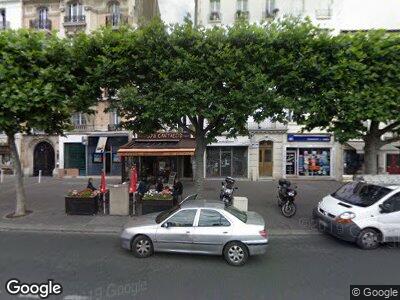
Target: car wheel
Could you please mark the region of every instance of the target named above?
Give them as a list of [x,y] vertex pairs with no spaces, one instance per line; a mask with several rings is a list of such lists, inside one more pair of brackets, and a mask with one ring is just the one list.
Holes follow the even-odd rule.
[[228,263],[229,264],[235,266],[240,266],[245,264],[249,256],[248,250],[246,246],[243,244],[239,242],[230,242],[225,246],[224,251],[224,255],[225,259]]
[[362,230],[357,239],[357,245],[361,248],[366,250],[370,250],[378,248],[380,244],[380,233],[373,229],[368,228],[363,230]]
[[131,249],[135,257],[140,258],[145,258],[151,256],[153,253],[153,245],[151,240],[147,237],[143,235],[139,235],[141,236],[138,236],[133,240]]

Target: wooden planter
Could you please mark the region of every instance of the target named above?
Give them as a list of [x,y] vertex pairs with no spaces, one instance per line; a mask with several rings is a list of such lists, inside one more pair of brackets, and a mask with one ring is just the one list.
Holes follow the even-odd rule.
[[143,200],[141,201],[136,203],[137,207],[136,212],[137,210],[138,214],[142,214],[142,215],[151,213],[156,212],[160,212],[169,209],[173,207],[173,200]]
[[94,196],[94,197],[87,198],[71,197],[65,197],[65,208],[66,214],[71,215],[93,215],[97,214],[98,210],[98,200],[99,200],[98,196]]

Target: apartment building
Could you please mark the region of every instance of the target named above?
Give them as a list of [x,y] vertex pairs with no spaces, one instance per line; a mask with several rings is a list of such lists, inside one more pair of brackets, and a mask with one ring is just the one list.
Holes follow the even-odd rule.
[[287,16],[291,16],[303,18],[309,18],[314,24],[324,28],[331,29],[334,33],[338,33],[342,31],[365,30],[376,28],[380,28],[388,30],[398,30],[400,27],[400,2],[396,0],[385,0],[378,2],[371,0],[198,0],[197,19],[199,24],[208,27],[218,25],[228,25],[232,24],[239,18],[245,18],[251,23],[261,23],[270,20]]
[[[118,147],[128,142],[129,133],[119,126],[120,120],[116,112],[108,112],[104,111],[110,106],[105,97],[98,102],[95,115],[85,115],[77,111],[72,117],[73,130],[64,136],[50,136],[38,131],[34,130],[28,135],[17,134],[16,141],[24,174],[30,176],[36,176],[40,173],[45,176],[59,175],[99,175],[103,168],[108,175],[121,175],[121,164],[117,154]],[[1,25],[5,28],[17,29],[21,27],[38,30],[55,31],[62,37],[79,32],[89,33],[104,25],[116,28],[122,25],[136,26],[142,22],[146,22],[152,18],[159,15],[158,0],[74,0],[70,1],[62,0],[26,0],[20,1],[0,0]],[[6,144],[6,137],[0,134],[0,167],[9,171],[11,170],[9,149]]]

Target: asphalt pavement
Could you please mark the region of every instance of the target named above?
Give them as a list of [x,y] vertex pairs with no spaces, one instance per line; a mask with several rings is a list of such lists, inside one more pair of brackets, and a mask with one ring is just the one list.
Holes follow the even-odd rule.
[[120,248],[118,236],[112,235],[54,234],[34,233],[0,232],[1,253],[0,258],[0,299],[17,299],[8,295],[4,288],[6,281],[11,278],[16,278],[24,282],[43,282],[51,278],[63,285],[63,294],[59,297],[52,297],[48,299],[193,299],[308,299],[349,299],[350,284],[398,284],[399,274],[400,247],[392,245],[386,245],[374,251],[360,250],[352,244],[341,241],[326,235],[278,236],[271,238],[267,254],[250,258],[244,267],[233,267],[226,264],[222,257],[178,254],[158,254],[146,259],[137,259],[130,253]]

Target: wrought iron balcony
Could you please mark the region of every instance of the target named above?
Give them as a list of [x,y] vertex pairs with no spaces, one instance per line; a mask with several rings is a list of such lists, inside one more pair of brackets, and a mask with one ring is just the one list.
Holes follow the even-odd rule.
[[36,29],[51,30],[52,28],[52,24],[51,20],[47,19],[32,19],[34,20],[30,20],[29,25],[31,29]]
[[210,13],[209,20],[211,22],[220,22],[221,20],[221,13],[218,11],[214,11]]
[[235,15],[236,19],[243,19],[248,20],[249,18],[249,11],[238,10]]
[[86,22],[85,15],[68,15],[64,17],[64,26],[85,26],[86,24]]
[[267,20],[268,19],[274,19],[277,15],[279,11],[279,9],[275,8],[276,9],[268,10],[264,11],[263,14],[263,19]]
[[74,131],[80,132],[95,131],[95,125],[91,124],[73,124],[74,128]]
[[106,26],[117,28],[122,25],[127,24],[128,24],[128,17],[121,14],[111,14],[106,16]]
[[5,21],[1,20],[0,23],[0,30],[2,30],[9,29],[10,27],[10,23],[9,21]]

